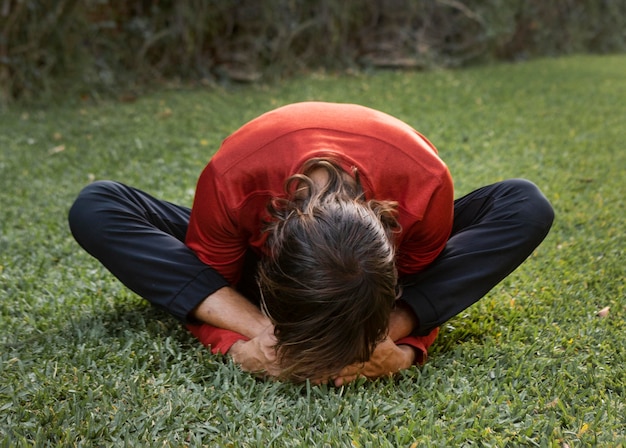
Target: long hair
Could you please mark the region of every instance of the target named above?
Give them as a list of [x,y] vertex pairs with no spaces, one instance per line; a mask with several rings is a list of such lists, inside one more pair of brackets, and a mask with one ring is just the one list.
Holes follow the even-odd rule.
[[[387,334],[390,314],[396,298],[397,275],[392,234],[398,230],[395,202],[365,200],[357,171],[351,176],[331,160],[315,158],[308,161],[303,168],[303,173],[292,176],[285,183],[286,199],[274,198],[267,207],[272,218],[267,226],[269,255],[262,260],[258,275],[262,308],[274,325],[279,358],[286,368],[283,375],[295,381],[332,375],[351,363],[368,361],[375,347]],[[325,185],[317,185],[309,175],[317,169],[325,169],[328,179]]]

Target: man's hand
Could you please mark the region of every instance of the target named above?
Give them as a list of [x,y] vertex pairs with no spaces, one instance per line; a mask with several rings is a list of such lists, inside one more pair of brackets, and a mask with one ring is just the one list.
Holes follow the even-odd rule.
[[277,353],[275,347],[277,342],[274,333],[274,327],[270,324],[263,332],[248,341],[237,341],[230,349],[228,353],[236,364],[239,364],[242,370],[250,372],[262,377],[276,377],[280,376],[282,369],[277,360]]
[[366,377],[371,379],[385,376],[389,376],[401,370],[411,367],[415,359],[415,354],[412,347],[404,345],[399,346],[394,343],[389,336],[377,345],[368,362],[353,364],[344,368],[334,380],[334,384],[338,387],[342,385],[353,381],[360,377]]
[[[355,380],[362,376],[372,379],[384,376],[389,376],[401,370],[409,368],[414,364],[416,354],[412,347],[405,345],[398,346],[394,342],[410,334],[418,323],[417,318],[412,310],[404,302],[398,301],[390,316],[388,335],[382,342],[377,345],[368,362],[352,364],[342,369],[336,377],[332,380],[337,387]],[[317,379],[316,383],[325,383],[326,381]]]

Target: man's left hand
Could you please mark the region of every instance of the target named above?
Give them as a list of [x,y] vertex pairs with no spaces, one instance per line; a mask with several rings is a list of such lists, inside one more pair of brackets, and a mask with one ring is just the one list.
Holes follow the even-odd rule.
[[411,367],[415,359],[415,353],[412,347],[405,345],[397,346],[389,336],[377,345],[368,362],[362,363],[357,363],[347,366],[334,379],[334,384],[338,387],[353,381],[361,377],[366,377],[372,379],[384,376],[390,376],[399,371]]

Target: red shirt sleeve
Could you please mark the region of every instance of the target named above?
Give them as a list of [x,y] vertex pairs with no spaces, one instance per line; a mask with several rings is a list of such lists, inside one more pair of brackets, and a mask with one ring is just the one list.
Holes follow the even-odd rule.
[[248,338],[236,332],[212,326],[208,324],[187,324],[186,327],[204,346],[209,347],[213,354],[226,354],[232,345],[239,340],[248,341]]
[[397,341],[395,341],[396,345],[408,345],[414,348],[416,353],[415,364],[424,364],[427,359],[428,349],[434,342],[437,337],[439,330],[438,326],[432,330],[428,335],[422,336],[409,336],[401,339]]

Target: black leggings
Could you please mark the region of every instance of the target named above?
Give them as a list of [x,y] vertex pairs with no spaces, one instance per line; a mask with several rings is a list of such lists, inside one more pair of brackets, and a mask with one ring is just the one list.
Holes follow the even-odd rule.
[[[75,238],[84,249],[98,260],[125,285],[139,295],[184,322],[190,321],[189,314],[206,296],[229,284],[222,276],[203,262],[184,244],[191,209],[157,199],[141,191],[113,181],[99,181],[85,187],[71,208],[69,214],[70,228]],[[524,261],[547,235],[554,217],[551,205],[535,185],[526,180],[512,179],[481,188],[455,201],[453,231],[445,249],[435,261],[421,273],[402,277],[402,299],[414,310],[420,324],[415,334],[425,334],[476,302]],[[257,260],[250,251],[238,289],[252,301],[257,301],[254,274]]]

